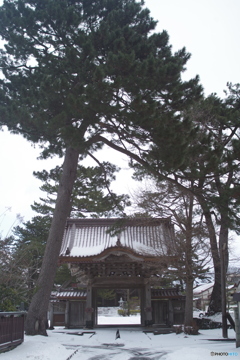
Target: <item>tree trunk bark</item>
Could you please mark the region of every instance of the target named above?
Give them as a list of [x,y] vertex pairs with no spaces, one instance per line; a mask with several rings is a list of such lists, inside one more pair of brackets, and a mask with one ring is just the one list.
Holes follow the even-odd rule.
[[223,250],[224,252],[224,265],[226,273],[227,273],[229,261],[229,250],[228,246],[229,230],[229,226],[228,221],[229,223],[228,215],[225,213],[221,214],[221,222],[219,238],[219,251]]
[[47,336],[46,327],[47,329],[47,314],[50,296],[53,287],[54,279],[57,268],[59,255],[61,247],[64,230],[67,218],[69,216],[71,207],[71,199],[72,191],[77,171],[79,151],[69,146],[66,150],[62,175],[60,180],[56,204],[50,229],[48,237],[39,278],[35,289],[35,293],[32,299],[28,312],[25,325],[25,330],[27,335],[43,335]]
[[221,304],[221,263],[216,234],[215,228],[212,220],[212,216],[208,206],[203,196],[196,194],[198,200],[203,212],[208,230],[212,257],[214,269],[214,284],[213,289],[210,300],[208,310],[209,314],[213,314],[222,311]]
[[191,278],[187,279],[186,280],[186,288],[185,290],[186,294],[185,313],[185,317],[184,326],[192,326],[193,324],[193,279]]
[[209,234],[211,250],[214,268],[214,285],[210,300],[208,312],[213,314],[219,312],[221,312],[222,308],[221,307],[221,264],[217,241],[216,234],[215,230],[210,211],[206,207],[203,203],[201,198],[201,204],[205,218]]
[[185,318],[184,325],[187,326],[192,326],[193,324],[193,268],[193,263],[192,240],[192,236],[193,238],[192,230],[193,212],[194,202],[194,198],[193,194],[189,194],[189,198],[188,211],[186,208],[186,213],[188,212],[186,226],[186,247],[185,251],[186,261],[185,268],[186,266],[186,293],[185,314]]
[[227,322],[226,305],[227,301],[226,290],[226,276],[228,265],[229,252],[228,251],[228,235],[229,231],[228,226],[228,214],[223,210],[223,211],[221,215],[221,223],[219,239],[219,248],[221,263],[221,290],[222,312],[222,332],[223,338],[228,338]]

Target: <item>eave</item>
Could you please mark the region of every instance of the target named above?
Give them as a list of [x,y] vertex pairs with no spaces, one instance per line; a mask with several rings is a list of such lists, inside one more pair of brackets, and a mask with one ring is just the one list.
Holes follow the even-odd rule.
[[159,262],[164,263],[172,261],[176,259],[176,257],[172,256],[156,256],[142,255],[136,254],[133,250],[128,248],[124,248],[120,246],[116,246],[118,247],[113,247],[106,249],[101,253],[96,255],[88,256],[80,257],[82,256],[60,256],[59,261],[60,264],[65,263],[92,263],[105,262],[107,258],[111,255],[115,255],[120,258],[122,256],[127,256],[129,257],[129,261],[146,262]]

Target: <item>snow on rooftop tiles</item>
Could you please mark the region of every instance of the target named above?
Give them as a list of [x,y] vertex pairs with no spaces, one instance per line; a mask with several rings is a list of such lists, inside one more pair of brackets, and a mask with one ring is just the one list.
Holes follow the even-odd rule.
[[209,282],[211,283],[205,283],[201,285],[200,285],[193,290],[194,295],[195,294],[198,294],[211,288],[212,286],[213,288],[214,282]]
[[173,228],[169,221],[161,219],[147,219],[147,221],[137,219],[125,221],[125,223],[118,227],[113,228],[117,223],[118,219],[70,219],[67,224],[63,240],[60,256],[83,257],[95,256],[101,254],[104,250],[116,247],[127,248],[137,253],[135,254],[153,256],[166,255],[169,247],[173,239]]

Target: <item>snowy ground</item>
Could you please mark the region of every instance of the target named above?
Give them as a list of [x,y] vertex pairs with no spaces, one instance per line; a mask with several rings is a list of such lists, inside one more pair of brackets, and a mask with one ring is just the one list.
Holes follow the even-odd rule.
[[[187,336],[184,334],[175,334],[155,335],[152,333],[144,333],[140,327],[132,328],[119,328],[120,334],[120,338],[116,339],[116,334],[117,328],[99,328],[92,330],[96,334],[89,332],[83,335],[79,335],[83,330],[67,330],[61,327],[48,331],[48,337],[38,336],[25,336],[24,343],[13,350],[0,355],[0,360],[78,360],[173,360],[205,360],[212,359],[213,356],[224,358],[230,357],[240,359],[240,348],[237,349],[234,341],[227,341],[222,339],[221,329],[207,330],[200,330],[200,335]],[[236,334],[231,328],[228,332],[229,338],[234,339]],[[220,341],[213,341],[213,339],[220,339]]]

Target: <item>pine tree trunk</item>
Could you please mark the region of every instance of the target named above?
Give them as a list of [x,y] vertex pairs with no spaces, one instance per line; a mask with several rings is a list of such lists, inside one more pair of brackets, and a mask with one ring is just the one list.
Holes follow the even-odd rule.
[[229,261],[229,251],[228,246],[229,230],[228,221],[229,223],[228,215],[226,214],[221,214],[221,222],[219,238],[219,252],[222,248],[223,249],[224,255],[224,266],[226,273],[227,273]]
[[209,304],[208,313],[211,315],[222,311],[221,306],[222,302],[221,301],[221,270],[219,266],[219,268],[215,269],[215,273],[214,284],[210,300]]
[[193,279],[191,278],[187,279],[186,280],[186,288],[185,290],[186,294],[185,313],[185,317],[184,326],[192,326],[193,324]]
[[[213,314],[221,311],[221,265],[220,256],[218,248],[216,234],[214,226],[212,221],[211,214],[208,210],[203,212],[205,213],[204,214],[209,233],[210,243],[212,256],[214,268],[214,285],[210,300],[208,312]],[[204,206],[203,209],[204,211]]]
[[[226,284],[226,276],[228,265],[229,252],[228,251],[228,235],[229,231],[228,226],[228,215],[224,209],[221,215],[221,224],[219,238],[219,248],[221,263],[221,286],[222,316],[222,333],[224,338],[227,338],[228,334],[227,325],[226,304],[227,306]],[[229,208],[226,205],[225,209]]]
[[190,194],[190,199],[188,207],[189,207],[188,212],[188,216],[186,226],[186,242],[185,247],[186,245],[185,252],[186,262],[185,266],[186,270],[186,293],[185,314],[185,318],[184,325],[187,326],[192,326],[193,324],[193,261],[192,240],[193,236],[192,231],[193,212],[194,202],[194,198],[192,194]]
[[63,166],[63,172],[60,180],[56,204],[50,229],[47,242],[42,265],[38,281],[36,286],[35,293],[32,299],[28,312],[25,325],[25,330],[27,335],[43,335],[47,336],[46,328],[47,326],[47,314],[50,296],[53,286],[55,274],[57,269],[58,261],[66,220],[70,213],[71,201],[71,196],[74,183],[76,176],[79,152],[75,149],[68,147],[66,150]]

